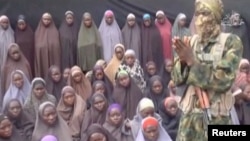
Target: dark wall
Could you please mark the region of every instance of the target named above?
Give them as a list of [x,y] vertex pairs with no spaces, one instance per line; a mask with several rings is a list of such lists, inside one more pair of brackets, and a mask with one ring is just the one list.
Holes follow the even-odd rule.
[[[75,14],[78,20],[80,20],[83,13],[87,11],[92,13],[94,19],[97,25],[99,25],[105,11],[105,10],[110,9],[114,11],[118,24],[122,27],[126,19],[127,14],[131,12],[137,16],[139,21],[141,21],[142,14],[148,12],[154,16],[156,11],[160,9],[164,11],[167,15],[171,22],[173,22],[177,14],[182,12],[188,15],[189,21],[192,17],[194,9],[194,0],[0,0],[0,14],[6,14],[10,18],[13,28],[15,25],[16,21],[19,14],[23,14],[26,15],[27,19],[33,28],[35,29],[40,19],[41,15],[45,12],[50,12],[53,16],[55,22],[58,27],[64,17],[65,10],[72,10]],[[247,19],[247,23],[249,23],[250,17],[249,7],[250,5],[250,0],[223,0],[225,8],[225,12],[228,12],[232,10],[236,10],[240,12],[245,19]]]

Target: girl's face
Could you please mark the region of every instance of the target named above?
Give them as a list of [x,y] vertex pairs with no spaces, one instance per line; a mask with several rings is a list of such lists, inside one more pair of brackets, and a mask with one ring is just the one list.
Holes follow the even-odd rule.
[[127,20],[129,27],[133,27],[134,26],[136,22],[134,18],[130,19]]
[[72,25],[74,21],[74,19],[73,15],[69,14],[67,14],[65,18],[68,25]]
[[67,81],[69,74],[70,76],[70,68],[66,68],[63,73],[64,80],[65,78]]
[[109,118],[112,124],[116,126],[120,124],[122,120],[122,114],[120,110],[115,108],[114,108],[110,111],[109,116]]
[[54,82],[59,82],[61,79],[61,73],[59,69],[60,68],[55,67],[51,69],[51,78],[52,78]]
[[82,74],[83,73],[79,72],[73,75],[73,79],[76,83],[80,83],[82,79]]
[[135,56],[133,55],[126,55],[125,57],[125,61],[126,65],[131,66],[133,66],[135,61]]
[[118,46],[115,50],[116,57],[120,60],[122,60],[124,56],[124,52],[123,48],[119,47]]
[[19,73],[14,73],[13,77],[12,75],[13,84],[19,89],[21,89],[23,86],[24,82],[23,75]]
[[180,27],[185,27],[186,23],[186,18],[182,18],[184,19],[180,19],[178,22],[180,23],[178,23]]
[[94,93],[106,94],[105,93],[105,87],[103,83],[97,83],[94,88]]
[[159,135],[159,133],[158,126],[148,125],[150,126],[148,126],[145,128],[143,133],[145,137],[148,141],[156,141],[158,139]]
[[246,63],[243,63],[240,67],[240,72],[247,73],[248,73],[250,69],[250,65]]
[[9,54],[12,60],[13,59],[15,61],[19,61],[21,57],[20,51],[18,47],[14,46],[13,48],[12,46],[9,52]]
[[156,74],[156,66],[152,64],[148,66],[147,69],[148,74],[152,76]]
[[94,98],[94,104],[93,104],[96,109],[101,112],[104,110],[106,103],[105,99],[102,97],[98,96]]
[[8,112],[8,116],[14,119],[18,118],[22,110],[22,108],[19,102],[17,101],[12,101],[9,103]]
[[96,132],[98,133],[93,133],[90,137],[88,141],[107,141],[107,140],[104,134],[100,133]]
[[130,83],[130,79],[128,75],[123,75],[119,77],[118,80],[119,84],[124,87],[128,87]]
[[57,119],[57,115],[56,108],[50,105],[48,106],[46,106],[43,111],[42,116],[43,121],[48,125],[50,126],[55,124],[55,123]]
[[167,114],[169,114],[171,116],[175,116],[177,114],[178,108],[177,102],[174,100],[172,100],[168,102],[165,106],[165,107]]
[[35,84],[33,88],[33,92],[36,98],[40,99],[44,96],[46,91],[45,88],[44,84],[41,82],[36,84]]
[[166,60],[165,63],[165,70],[170,73],[172,71],[173,67],[173,62],[168,60]]
[[165,15],[160,14],[160,15],[157,16],[156,19],[157,17],[157,22],[160,24],[164,24],[165,22]]
[[44,16],[46,17],[42,17],[42,22],[45,27],[47,27],[51,24],[52,20],[51,17]]
[[113,23],[114,19],[114,17],[112,16],[107,16],[106,15],[105,20],[108,25],[111,25]]
[[87,16],[83,18],[85,19],[83,21],[85,26],[89,28],[90,27],[92,26],[92,20],[91,16]]
[[12,134],[12,126],[13,128],[12,124],[9,119],[5,119],[1,121],[0,126],[0,137],[5,138],[10,138]]
[[162,81],[157,80],[153,82],[152,87],[152,91],[156,94],[161,94],[163,90],[163,86],[161,82]]
[[140,112],[140,114],[143,119],[147,117],[153,117],[155,112],[154,108],[150,107],[146,108]]
[[74,106],[75,98],[75,94],[70,92],[66,92],[63,96],[63,101],[66,106],[73,107]]
[[7,30],[9,26],[9,20],[7,19],[3,19],[0,23],[1,27],[5,30]]
[[95,71],[95,78],[98,80],[102,80],[104,78],[104,74],[102,70],[99,69]]
[[145,20],[143,22],[146,27],[149,27],[151,24],[151,20],[149,19]]
[[25,21],[19,21],[17,24],[18,29],[22,31],[25,30],[26,26],[27,26]]

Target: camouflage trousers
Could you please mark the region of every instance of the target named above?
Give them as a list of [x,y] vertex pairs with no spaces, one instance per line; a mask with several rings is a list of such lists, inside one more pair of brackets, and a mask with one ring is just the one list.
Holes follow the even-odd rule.
[[[176,141],[208,141],[207,134],[204,129],[208,127],[207,126],[204,121],[204,115],[201,113],[191,113],[189,114],[183,114],[180,120],[179,128]],[[231,124],[231,120],[229,116],[227,117],[213,117],[209,124],[214,125],[218,125],[222,124],[224,125]]]

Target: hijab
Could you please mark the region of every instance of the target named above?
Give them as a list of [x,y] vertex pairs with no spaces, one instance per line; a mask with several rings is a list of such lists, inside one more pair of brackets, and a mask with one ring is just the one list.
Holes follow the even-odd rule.
[[[102,41],[101,36],[92,17],[90,13],[87,12],[83,14],[82,19],[81,26],[78,34],[77,53],[77,64],[82,70],[87,71],[91,70],[94,66],[97,60],[102,58],[103,54]],[[84,18],[87,16],[91,17],[92,25],[89,27],[85,26],[84,22]]]
[[[36,76],[45,78],[46,74],[50,66],[53,65],[59,66],[61,69],[61,49],[60,44],[59,33],[56,27],[51,14],[47,13],[44,13],[39,23],[37,28],[35,32],[35,72]],[[45,17],[50,18],[51,20],[51,22],[49,26],[47,28],[43,23],[43,22],[42,18],[44,18]]]
[[29,63],[31,67],[32,73],[33,76],[34,74],[34,33],[32,29],[29,24],[28,24],[25,16],[23,15],[19,15],[18,18],[17,23],[22,22],[24,22],[26,25],[25,29],[22,30],[18,28],[18,26],[16,27],[15,32],[15,42],[19,45],[22,52],[26,58]]
[[[29,94],[31,87],[30,81],[28,79],[24,73],[20,70],[16,70],[11,73],[11,80],[10,85],[7,91],[4,96],[3,103],[3,110],[5,106],[6,106],[7,102],[11,100],[12,99],[18,99],[18,100],[21,104],[22,105],[23,105],[25,101]],[[13,77],[15,73],[21,74],[23,78],[23,85],[21,89],[17,88],[14,83],[13,81]]]
[[65,80],[64,81],[63,76],[61,72],[59,73],[61,73],[61,77],[59,81],[60,82],[55,82],[52,77],[52,70],[56,68],[60,71],[60,68],[58,66],[54,66],[54,65],[50,67],[47,74],[46,81],[46,88],[47,92],[55,96],[58,102],[60,100],[61,96],[61,92],[62,88],[66,85]]
[[66,11],[65,13],[65,17],[68,15],[72,15],[74,18],[73,22],[70,26],[67,22],[65,18],[64,19],[59,29],[59,33],[61,46],[61,57],[62,69],[64,69],[70,67],[71,67],[76,64],[76,58],[75,56],[77,52],[77,37],[79,29],[79,26],[75,17],[74,13],[71,11]]
[[[132,135],[133,133],[133,137],[135,140],[137,136],[141,126],[141,123],[143,119],[140,113],[142,111],[145,109],[150,108],[155,108],[155,107],[152,100],[148,98],[142,98],[138,104],[136,109],[136,113],[134,117],[131,121],[130,123],[131,127]],[[161,125],[162,118],[156,113],[154,113],[154,116],[159,122]]]
[[117,79],[117,81],[117,84],[114,89],[113,94],[114,101],[119,104],[120,104],[124,113],[124,118],[132,119],[136,112],[136,107],[139,102],[143,96],[142,92],[141,91],[135,83],[134,81],[126,71],[122,70],[118,72],[117,77],[119,80],[119,77],[124,76],[128,76],[130,80],[130,82],[128,86],[127,87],[123,87],[119,82]]
[[19,116],[15,118],[15,119],[10,116],[9,115],[9,107],[11,103],[12,102],[16,101],[17,102],[21,105],[21,108],[23,107],[22,106],[19,100],[17,99],[12,99],[8,101],[7,100],[6,107],[4,109],[4,114],[6,114],[12,123],[16,130],[19,134],[20,135],[28,139],[28,140],[32,140],[31,139],[35,124],[34,123],[35,121],[30,118],[29,113],[26,112],[21,109]]
[[92,134],[96,133],[100,133],[102,134],[106,137],[106,141],[119,141],[117,140],[104,128],[100,125],[98,124],[93,124],[87,129],[86,134],[84,137],[82,137],[81,141],[89,141],[90,138]]
[[116,48],[121,48],[125,53],[125,49],[124,45],[120,44],[116,44],[114,48],[114,53],[112,58],[105,69],[104,70],[105,73],[109,79],[112,83],[114,86],[115,84],[115,76],[120,65],[122,61],[123,60],[119,60],[117,57],[115,52]]
[[[99,30],[101,37],[103,45],[104,53],[104,60],[108,62],[112,58],[112,54],[113,48],[116,44],[121,43],[122,43],[122,37],[120,28],[117,23],[114,13],[110,10],[108,10],[105,12],[100,25],[99,28]],[[111,25],[109,25],[107,24],[105,19],[107,16],[111,16],[113,17],[113,21]]]
[[41,141],[58,141],[56,137],[52,135],[47,135],[43,137]]
[[[146,96],[152,100],[154,104],[155,108],[155,112],[158,113],[159,113],[159,106],[162,100],[162,99],[166,98],[169,94],[168,90],[167,89],[163,83],[163,82],[160,76],[156,75],[154,76],[149,79],[149,83],[148,87],[146,91]],[[158,81],[162,84],[162,92],[158,94],[156,94],[153,90],[153,86],[154,82],[155,82]]]
[[[130,13],[131,14],[128,14],[126,23],[125,24],[122,30],[123,43],[127,50],[128,49],[133,49],[135,52],[137,57],[140,58],[141,56],[141,30],[139,26],[136,21],[136,18],[134,14]],[[129,26],[128,21],[128,20],[132,20],[131,19],[135,20],[135,23],[133,27]]]
[[[107,100],[103,94],[95,93],[92,97],[90,103],[91,105],[90,110],[89,108],[86,114],[85,114],[86,116],[84,118],[81,129],[81,134],[82,136],[86,135],[86,132],[91,125],[95,123],[102,125],[104,124],[106,116],[106,112],[108,107],[108,103]],[[103,111],[98,111],[94,106],[94,102],[95,98],[96,98],[98,97],[102,98],[105,102],[105,105]]]
[[145,133],[143,133],[144,131],[146,126],[153,125],[154,125],[158,126],[159,134],[159,138],[158,136],[157,141],[172,141],[172,140],[168,134],[161,125],[156,118],[152,117],[146,117],[146,118],[142,120],[141,127],[137,137],[135,141],[146,141],[146,140],[143,134]]
[[[92,90],[91,84],[87,78],[85,76],[82,71],[80,67],[76,66],[73,66],[71,69],[71,71],[68,80],[68,85],[72,86],[75,90],[77,94],[81,96],[85,101],[91,96]],[[78,73],[81,73],[81,82],[78,83],[76,82],[75,81],[73,77],[73,76]]]
[[[23,137],[19,134],[14,126],[12,126],[12,133],[10,137],[11,138],[4,138],[0,137],[0,141],[27,141],[27,139]],[[2,114],[0,114],[0,123],[4,120],[9,119],[6,115]]]
[[103,123],[103,127],[109,131],[118,141],[133,141],[132,134],[131,135],[130,131],[126,131],[125,127],[125,123],[124,121],[123,123],[124,119],[122,114],[121,124],[120,124],[117,126],[113,125],[111,121],[110,120],[110,114],[113,109],[116,109],[122,113],[122,108],[119,104],[113,103],[115,104],[110,105],[107,112],[106,116],[106,120],[104,124]]
[[48,101],[43,103],[39,106],[38,114],[37,112],[37,117],[34,131],[32,136],[32,140],[30,141],[40,141],[44,136],[49,134],[53,135],[60,141],[72,141],[72,139],[70,133],[70,132],[66,123],[58,113],[57,111],[57,120],[54,126],[49,126],[45,123],[44,122],[43,117],[43,113],[46,107],[51,106],[55,108],[56,108],[54,104]]
[[[57,107],[58,114],[63,118],[66,123],[68,123],[69,128],[73,137],[79,137],[80,139],[80,133],[81,127],[83,120],[83,119],[85,115],[86,108],[86,104],[79,95],[77,95],[74,89],[70,86],[65,86],[62,90],[61,95],[62,95]],[[71,93],[75,95],[74,107],[70,107],[66,105],[65,104],[63,100],[63,95],[64,97],[65,93]]]
[[37,77],[35,78],[34,78],[31,84],[31,89],[29,95],[26,100],[24,104],[24,110],[29,113],[31,118],[34,120],[36,119],[36,113],[38,113],[39,107],[43,102],[49,101],[55,104],[56,104],[56,98],[52,95],[47,93],[47,90],[41,99],[38,99],[35,95],[33,91],[34,87],[39,83],[42,83],[46,88],[46,84],[44,80],[45,79],[39,78],[41,77]]
[[[11,78],[11,73],[16,70],[20,70],[25,74],[29,81],[31,81],[32,77],[32,74],[30,66],[27,60],[23,54],[22,53],[19,47],[16,43],[11,43],[9,46],[8,51],[8,55],[5,63],[2,70],[2,83],[3,87],[2,90],[4,94],[7,90],[10,84]],[[10,55],[12,52],[12,50],[13,48],[17,48],[19,51],[20,57],[17,61],[13,59],[12,58]]]

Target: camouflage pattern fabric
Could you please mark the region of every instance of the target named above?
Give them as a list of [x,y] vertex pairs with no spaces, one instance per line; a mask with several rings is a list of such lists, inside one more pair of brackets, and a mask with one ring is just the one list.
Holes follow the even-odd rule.
[[[180,121],[179,128],[176,141],[208,141],[207,134],[204,130],[205,123],[203,121],[203,115],[202,113],[198,113],[196,114],[187,114],[183,115]],[[222,125],[231,124],[231,122],[230,117],[213,117],[211,122],[209,124],[219,125],[220,124]]]

